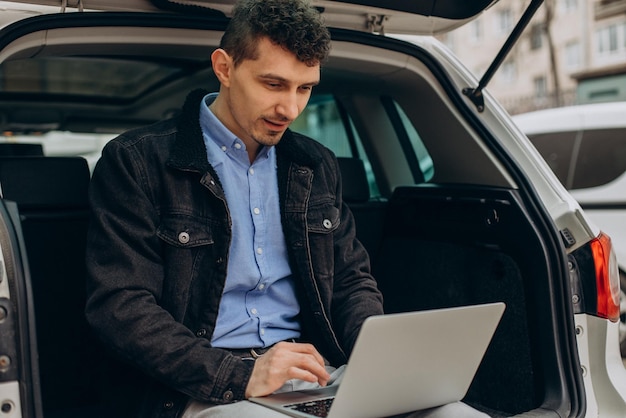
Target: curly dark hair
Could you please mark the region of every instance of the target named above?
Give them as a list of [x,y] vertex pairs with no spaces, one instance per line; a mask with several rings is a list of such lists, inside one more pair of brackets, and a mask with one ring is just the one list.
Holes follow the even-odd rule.
[[243,0],[238,3],[233,10],[233,16],[222,38],[220,45],[232,58],[235,66],[245,59],[255,60],[257,56],[256,46],[259,38],[266,36],[274,43],[294,53],[299,60],[310,66],[324,63],[329,55],[330,47],[330,34],[323,22],[320,13],[306,0]]

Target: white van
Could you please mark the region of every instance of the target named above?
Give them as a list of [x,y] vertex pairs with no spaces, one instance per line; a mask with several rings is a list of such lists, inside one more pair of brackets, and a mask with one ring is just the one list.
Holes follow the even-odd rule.
[[611,237],[618,260],[622,291],[620,344],[623,357],[626,353],[626,264],[626,101],[573,106],[537,111],[514,116],[514,120],[534,144],[557,176],[596,224]]

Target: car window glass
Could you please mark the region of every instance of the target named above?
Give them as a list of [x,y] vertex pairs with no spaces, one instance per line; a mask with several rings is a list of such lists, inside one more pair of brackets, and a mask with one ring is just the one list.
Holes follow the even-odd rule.
[[[109,98],[130,98],[135,97],[163,80],[176,74],[180,69],[176,67],[143,61],[90,58],[77,59],[73,57],[49,57],[44,58],[7,61],[0,66],[0,93],[41,93]],[[45,83],[38,82],[43,78]]]
[[395,106],[406,134],[410,141],[413,151],[417,157],[423,180],[426,182],[430,181],[434,175],[434,168],[433,161],[426,148],[418,132],[400,105],[394,101]]
[[360,138],[351,120],[347,114],[342,115],[337,103],[332,95],[319,95],[312,97],[304,111],[291,125],[292,130],[313,138],[333,151],[337,157],[344,157],[359,158],[363,160],[370,189],[370,197],[375,198],[381,197],[376,181],[375,175]]
[[572,188],[576,189],[600,186],[609,182],[615,179],[626,171],[626,128],[602,129],[589,131],[585,131],[582,138],[582,141]]
[[558,132],[542,134],[529,135],[529,138],[561,182],[567,189],[571,188],[569,172],[576,138],[576,131]]

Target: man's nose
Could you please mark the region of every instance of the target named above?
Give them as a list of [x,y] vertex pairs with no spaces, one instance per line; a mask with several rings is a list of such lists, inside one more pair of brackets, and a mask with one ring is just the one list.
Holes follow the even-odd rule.
[[299,104],[300,104],[296,93],[289,93],[282,96],[281,100],[277,106],[277,112],[283,117],[291,121],[295,120],[299,114],[301,110]]

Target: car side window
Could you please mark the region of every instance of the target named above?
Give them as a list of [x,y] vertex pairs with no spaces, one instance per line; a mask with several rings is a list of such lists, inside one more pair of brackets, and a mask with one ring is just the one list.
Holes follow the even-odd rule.
[[363,160],[370,190],[370,198],[380,198],[380,192],[377,185],[375,175],[360,138],[348,114],[342,111],[340,106],[332,95],[317,95],[312,96],[307,106],[299,117],[290,125],[293,131],[306,135],[318,141],[333,151],[337,157],[343,157],[358,158]]
[[434,175],[434,166],[433,161],[424,144],[417,130],[402,108],[397,102],[393,101],[395,109],[402,125],[404,132],[408,138],[412,149],[417,159],[421,176],[418,176],[425,182],[430,181]]
[[583,134],[574,177],[572,187],[572,189],[579,189],[599,186],[610,182],[614,180],[626,171],[626,129],[622,128],[616,128],[612,129],[602,129],[586,131]]

